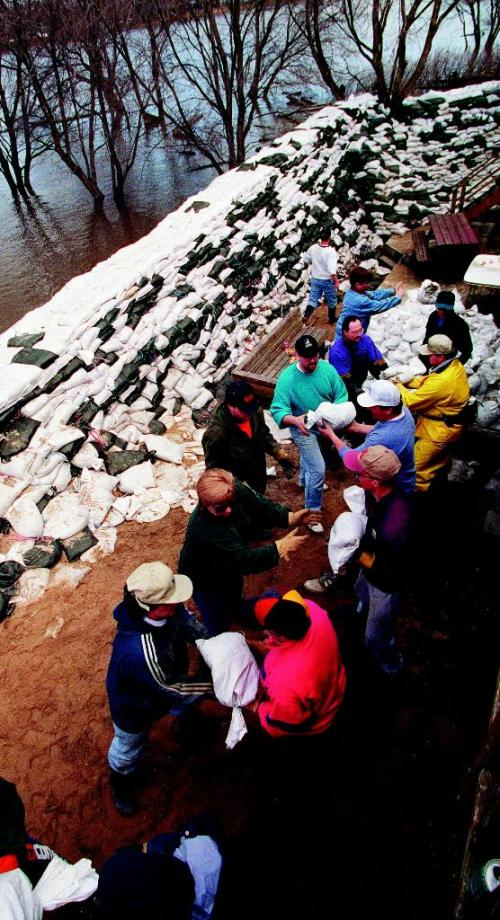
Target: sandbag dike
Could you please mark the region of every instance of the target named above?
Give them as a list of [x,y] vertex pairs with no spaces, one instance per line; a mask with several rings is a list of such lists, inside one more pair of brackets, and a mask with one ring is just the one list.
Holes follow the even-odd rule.
[[[407,103],[409,123],[395,123],[373,97],[365,95],[325,108],[187,201],[145,237],[69,283],[44,306],[28,314],[0,338],[0,524],[11,533],[3,538],[4,558],[0,617],[11,611],[13,602],[27,603],[61,580],[76,585],[98,554],[113,551],[117,526],[125,520],[150,521],[162,517],[176,504],[189,511],[195,503],[194,483],[203,466],[200,434],[190,414],[212,400],[211,387],[270,331],[285,313],[305,299],[309,275],[300,258],[325,220],[332,224],[341,269],[354,260],[376,258],[386,236],[407,230],[405,221],[447,208],[451,187],[499,143],[500,83],[491,82],[442,94],[429,93]],[[498,426],[499,336],[490,318],[469,311],[476,346],[469,366],[473,387],[487,405],[482,422]],[[373,325],[373,333],[394,367],[407,364],[414,355],[429,308],[409,300]]]

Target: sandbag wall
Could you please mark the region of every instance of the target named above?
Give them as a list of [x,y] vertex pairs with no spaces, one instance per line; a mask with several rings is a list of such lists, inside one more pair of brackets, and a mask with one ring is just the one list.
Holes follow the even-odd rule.
[[[211,387],[296,304],[305,301],[309,273],[301,258],[325,221],[332,225],[341,269],[363,258],[376,256],[388,234],[403,229],[412,204],[423,211],[442,210],[450,188],[494,140],[500,112],[498,83],[440,95],[429,94],[409,103],[413,122],[396,126],[371,95],[323,109],[239,168],[218,179],[162,222],[150,235],[64,287],[50,303],[26,316],[0,339],[0,515],[20,538],[6,554],[9,559],[44,569],[60,556],[61,544],[68,559],[86,558],[94,543],[112,548],[113,536],[101,532],[125,520],[153,520],[181,502],[188,510],[194,499],[193,484],[200,467],[200,438],[190,419],[191,410],[204,408],[212,398]],[[443,140],[448,130],[458,153],[455,161]],[[479,123],[483,142],[478,150]]]

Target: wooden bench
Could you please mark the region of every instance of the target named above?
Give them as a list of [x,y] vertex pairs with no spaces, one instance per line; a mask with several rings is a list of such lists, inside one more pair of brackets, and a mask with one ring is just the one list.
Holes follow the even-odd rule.
[[333,341],[334,333],[334,327],[325,325],[315,324],[315,313],[311,319],[311,323],[304,327],[299,309],[294,309],[287,316],[283,318],[270,335],[264,338],[262,342],[234,369],[232,375],[234,379],[243,379],[252,385],[258,395],[270,401],[272,399],[277,378],[280,372],[291,363],[291,357],[284,349],[284,343],[289,342],[292,346],[298,337],[303,333],[310,332],[318,342],[321,347],[327,338]]
[[431,255],[428,248],[427,241],[427,236],[426,231],[422,228],[420,228],[411,232],[411,237],[414,248],[414,253],[417,263],[429,263],[431,260]]
[[437,214],[429,216],[429,224],[437,246],[479,246],[480,241],[476,233],[463,213],[452,213],[450,214]]

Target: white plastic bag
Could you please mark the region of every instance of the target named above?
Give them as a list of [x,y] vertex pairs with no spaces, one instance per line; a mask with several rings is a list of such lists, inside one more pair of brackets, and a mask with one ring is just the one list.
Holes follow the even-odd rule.
[[247,705],[256,698],[259,678],[257,665],[243,635],[236,632],[226,632],[212,638],[196,640],[196,644],[204,660],[211,670],[215,695],[222,705],[233,707],[233,711],[230,726],[226,740],[226,747],[231,749],[248,733],[241,707]]
[[41,920],[43,912],[42,906],[27,877],[21,869],[16,869],[0,874],[0,900],[2,920]]

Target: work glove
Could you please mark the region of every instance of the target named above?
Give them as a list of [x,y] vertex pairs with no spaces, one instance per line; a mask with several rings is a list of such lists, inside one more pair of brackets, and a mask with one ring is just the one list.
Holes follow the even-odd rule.
[[288,561],[289,557],[289,554],[293,553],[299,549],[308,538],[308,536],[297,536],[297,530],[295,529],[284,537],[276,541],[276,545],[280,557]]
[[313,511],[305,508],[294,512],[293,511],[289,512],[288,519],[288,526],[292,527],[296,527],[301,524],[307,525],[313,523],[320,523],[322,519],[322,514],[318,511]]
[[296,462],[288,455],[287,451],[283,449],[278,449],[275,455],[276,461],[280,464],[287,479],[291,479],[294,475],[298,466]]

